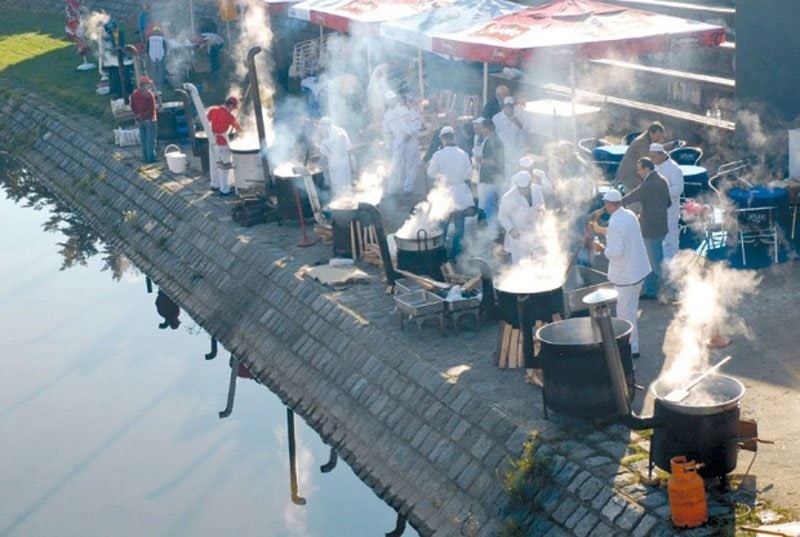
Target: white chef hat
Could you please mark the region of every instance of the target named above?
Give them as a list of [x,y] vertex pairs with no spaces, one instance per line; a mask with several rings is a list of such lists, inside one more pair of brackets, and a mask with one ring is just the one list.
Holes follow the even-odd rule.
[[513,97],[511,96],[506,96],[503,101],[503,104],[514,104],[515,101]]
[[546,172],[540,169],[536,168],[532,169],[532,174],[536,176],[541,182],[547,182],[548,178]]
[[526,171],[519,171],[512,176],[512,180],[514,184],[518,187],[526,187],[530,185],[531,181],[531,175]]
[[665,149],[663,145],[658,143],[651,143],[649,147],[649,152],[658,153],[666,153]]
[[530,157],[526,156],[521,158],[520,159],[518,163],[518,164],[520,168],[524,168],[527,169],[532,168],[534,164],[532,159]]
[[603,200],[608,202],[617,203],[621,202],[622,196],[618,189],[611,189],[604,195]]
[[397,94],[394,91],[390,90],[385,93],[384,98],[385,101],[390,101],[397,98]]
[[440,135],[454,134],[454,129],[450,126],[444,126],[440,131],[439,135],[442,136]]

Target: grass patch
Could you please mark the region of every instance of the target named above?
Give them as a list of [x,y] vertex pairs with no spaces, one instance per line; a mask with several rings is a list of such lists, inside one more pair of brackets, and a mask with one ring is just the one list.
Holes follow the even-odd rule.
[[114,121],[107,96],[100,96],[95,93],[96,85],[99,79],[97,71],[80,72],[75,69],[82,62],[73,43],[66,39],[64,17],[41,14],[32,15],[27,11],[5,9],[0,20],[0,76],[21,84],[46,98],[57,102],[70,109],[105,120],[110,123]]
[[528,535],[526,525],[531,520],[531,516],[539,512],[540,508],[535,498],[536,494],[542,489],[550,476],[550,470],[551,460],[549,456],[537,455],[538,443],[535,439],[525,443],[521,457],[511,461],[511,468],[503,477],[503,486],[508,498],[508,511],[502,525],[500,536],[505,537],[514,537]]

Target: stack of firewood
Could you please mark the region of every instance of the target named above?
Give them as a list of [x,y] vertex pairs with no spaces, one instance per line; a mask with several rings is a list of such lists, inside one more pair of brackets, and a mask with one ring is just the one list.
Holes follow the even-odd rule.
[[467,292],[472,291],[481,283],[481,279],[480,275],[472,277],[456,273],[450,262],[447,262],[441,265],[441,270],[446,282],[454,284],[460,285],[463,291]]
[[523,349],[523,340],[521,330],[513,328],[509,323],[502,322],[498,339],[498,366],[501,368],[517,368],[524,367],[525,363]]
[[374,226],[370,226],[362,227],[359,223],[355,223],[356,235],[359,242],[362,260],[379,268],[383,267],[383,261],[381,255],[380,248],[378,244],[377,235]]

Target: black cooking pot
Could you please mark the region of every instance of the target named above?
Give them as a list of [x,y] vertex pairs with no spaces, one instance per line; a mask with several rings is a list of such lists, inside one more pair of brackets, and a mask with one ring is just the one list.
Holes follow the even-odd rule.
[[[273,177],[275,185],[275,195],[277,199],[277,211],[278,215],[281,220],[298,220],[298,212],[295,191],[298,194],[302,209],[303,218],[309,218],[313,217],[313,210],[308,199],[308,195],[303,177],[297,174],[283,171],[282,169],[288,166],[281,166],[279,171],[273,171]],[[322,171],[317,171],[312,174],[312,179],[319,192],[324,184],[324,177]],[[287,167],[291,170],[291,165]]]
[[[668,401],[664,398],[675,386],[661,380],[654,382],[650,388],[654,398],[654,425],[650,451],[650,461],[663,470],[670,471],[670,461],[674,456],[684,455],[690,460],[705,463],[698,473],[705,478],[724,476],[735,469],[738,455],[738,426],[740,414],[739,400],[743,397],[745,390],[740,381],[724,375],[711,375],[695,387],[686,399],[678,403]],[[709,397],[707,401],[697,401],[705,394]]]
[[[537,358],[544,372],[544,399],[547,407],[570,416],[593,419],[614,419],[617,415],[614,394],[605,356],[601,335],[590,318],[580,317],[552,323],[540,328],[536,334],[541,343],[541,351]],[[631,399],[635,380],[630,347],[631,323],[615,317],[612,321],[615,340],[619,349],[626,381]]]
[[515,329],[520,327],[518,308],[518,296],[527,294],[530,298],[530,309],[531,321],[534,325],[536,321],[551,322],[555,313],[565,316],[565,308],[563,287],[559,286],[551,289],[527,293],[511,292],[495,287],[495,295],[500,319],[511,325]]

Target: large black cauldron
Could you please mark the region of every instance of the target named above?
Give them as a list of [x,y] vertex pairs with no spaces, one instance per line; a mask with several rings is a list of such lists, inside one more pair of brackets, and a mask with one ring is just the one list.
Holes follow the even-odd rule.
[[[277,211],[278,215],[281,220],[298,220],[298,212],[295,194],[297,191],[302,209],[303,218],[309,218],[313,217],[313,210],[310,203],[304,181],[303,176],[294,173],[291,166],[283,165],[272,172],[275,185],[275,193],[277,200]],[[312,178],[317,189],[321,189],[324,184],[324,177],[322,171],[318,171],[312,174]]]
[[395,234],[395,242],[397,250],[397,268],[417,274],[427,276],[439,281],[446,281],[440,267],[447,262],[447,254],[444,239],[444,234],[443,230],[433,229],[429,230],[418,229],[414,237],[402,237]]
[[[614,419],[617,415],[614,394],[605,356],[601,335],[590,318],[573,318],[547,325],[539,329],[536,334],[541,343],[541,351],[538,358],[544,371],[544,399],[546,407],[570,416],[592,419]],[[630,348],[631,323],[614,317],[612,324],[615,338],[621,358],[629,393],[633,394],[635,380]]]
[[526,293],[514,292],[495,287],[495,293],[499,315],[501,319],[516,329],[520,328],[520,320],[518,298],[528,296],[531,322],[541,321],[548,323],[552,322],[554,313],[565,317],[565,307],[563,286]]
[[650,461],[660,468],[669,471],[671,458],[684,454],[688,459],[705,463],[698,473],[705,478],[724,476],[735,469],[737,463],[738,445],[739,401],[744,394],[744,386],[736,379],[722,375],[711,375],[692,390],[689,397],[679,403],[666,401],[664,397],[675,387],[660,379],[653,383],[650,389],[655,399],[653,433],[651,440]]

